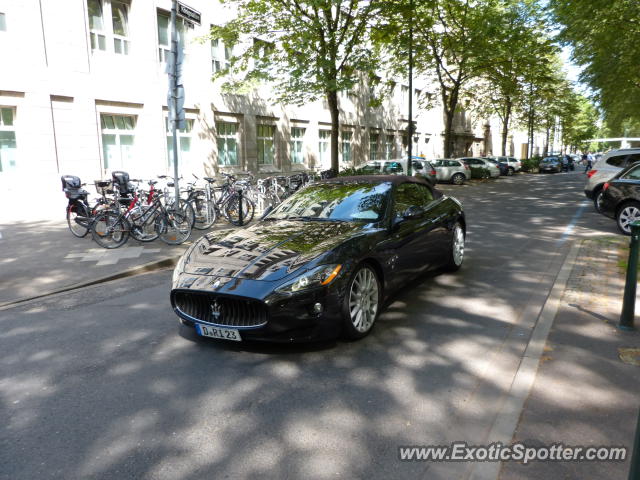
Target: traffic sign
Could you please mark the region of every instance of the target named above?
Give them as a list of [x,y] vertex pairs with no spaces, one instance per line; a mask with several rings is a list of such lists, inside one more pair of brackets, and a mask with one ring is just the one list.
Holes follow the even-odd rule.
[[177,5],[177,14],[188,21],[197,25],[201,25],[201,13],[194,9],[182,3],[178,2]]

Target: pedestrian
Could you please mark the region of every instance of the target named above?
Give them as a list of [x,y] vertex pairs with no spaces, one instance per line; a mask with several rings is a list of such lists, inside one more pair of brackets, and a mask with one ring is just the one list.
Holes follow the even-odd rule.
[[583,163],[586,163],[584,174],[585,173],[592,169],[592,161],[593,157],[587,152],[582,155],[582,159]]

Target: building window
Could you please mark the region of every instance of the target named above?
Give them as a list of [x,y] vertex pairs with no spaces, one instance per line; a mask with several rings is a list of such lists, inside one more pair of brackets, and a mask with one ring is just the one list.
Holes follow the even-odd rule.
[[5,13],[0,12],[0,31],[7,31],[6,22],[6,18]]
[[375,133],[370,133],[369,146],[370,146],[369,159],[372,160],[377,160],[378,158],[378,144],[379,134]]
[[232,56],[233,48],[234,47],[225,45],[222,39],[212,39],[211,42],[212,68],[212,72],[215,73],[219,72],[228,68],[230,64],[230,60]]
[[[167,62],[171,53],[171,29],[170,14],[164,11],[158,10],[157,15],[158,37],[158,48],[159,60],[162,64]],[[176,19],[177,38],[179,46],[183,48],[187,43],[187,25],[181,17]]]
[[16,167],[17,155],[17,149],[15,131],[15,109],[12,107],[0,107],[0,173],[8,171]]
[[[129,4],[118,0],[105,1],[97,0],[88,0],[88,10],[90,34],[92,51],[107,51],[108,38],[113,37],[113,52],[117,54],[128,55],[129,51],[129,43],[128,14]],[[111,22],[106,22],[104,18],[111,18]]]
[[[191,137],[194,124],[194,119],[185,119],[185,128],[177,130],[178,143],[179,147],[178,157],[178,165],[182,173],[185,173],[187,168],[190,168],[191,152]],[[167,117],[165,117],[165,127],[167,138],[168,165],[171,170],[173,167],[173,137],[170,124]]]
[[342,131],[342,163],[351,163],[352,159],[351,153],[351,149],[352,137],[353,135],[351,131]]
[[238,124],[229,122],[216,122],[218,155],[218,164],[224,166],[237,166],[238,164],[237,148],[238,144],[237,138],[238,128]]
[[134,159],[134,132],[136,124],[136,117],[129,115],[123,115],[101,114],[101,120],[104,166],[105,170],[110,169],[114,170],[130,168]]
[[129,34],[128,27],[128,5],[119,1],[111,1],[112,20],[114,43],[114,52],[117,54],[121,54],[128,55],[129,51],[129,42],[128,38]]
[[274,144],[275,126],[264,124],[257,124],[257,142],[258,164],[263,165],[273,165],[274,161]]
[[319,160],[320,164],[324,166],[326,164],[330,163],[330,154],[331,130],[319,130]]
[[384,153],[385,157],[385,160],[389,160],[393,159],[393,152],[394,142],[395,138],[394,135],[386,135],[385,138],[385,149]]
[[296,127],[291,127],[291,164],[303,164],[304,162],[303,140],[305,133],[306,128]]

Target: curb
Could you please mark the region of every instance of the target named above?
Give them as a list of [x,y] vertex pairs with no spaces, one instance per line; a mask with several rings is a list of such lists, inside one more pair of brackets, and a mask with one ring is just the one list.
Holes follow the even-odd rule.
[[[525,403],[533,387],[546,341],[557,314],[562,296],[582,244],[579,240],[574,242],[564,261],[538,317],[522,357],[517,371],[512,380],[506,399],[497,414],[486,441],[487,445],[498,442],[504,445],[509,445],[512,440],[519,423]],[[501,461],[474,464],[468,478],[472,480],[495,480],[499,478],[502,465]]]
[[101,277],[96,279],[74,284],[37,295],[14,300],[0,304],[0,312],[16,305],[37,299],[75,290],[94,285],[108,282],[133,276],[151,272],[175,266],[180,256],[176,257],[167,257],[157,260],[113,274]]

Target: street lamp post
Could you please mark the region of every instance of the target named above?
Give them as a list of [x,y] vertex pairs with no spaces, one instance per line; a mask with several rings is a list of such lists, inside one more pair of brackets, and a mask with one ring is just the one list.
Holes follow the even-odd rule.
[[413,67],[413,0],[410,0],[409,33],[409,77],[408,81],[409,85],[409,92],[408,99],[409,103],[408,108],[408,117],[407,138],[408,148],[407,175],[411,176],[412,164],[413,125],[413,112],[412,105],[413,89],[412,85]]

